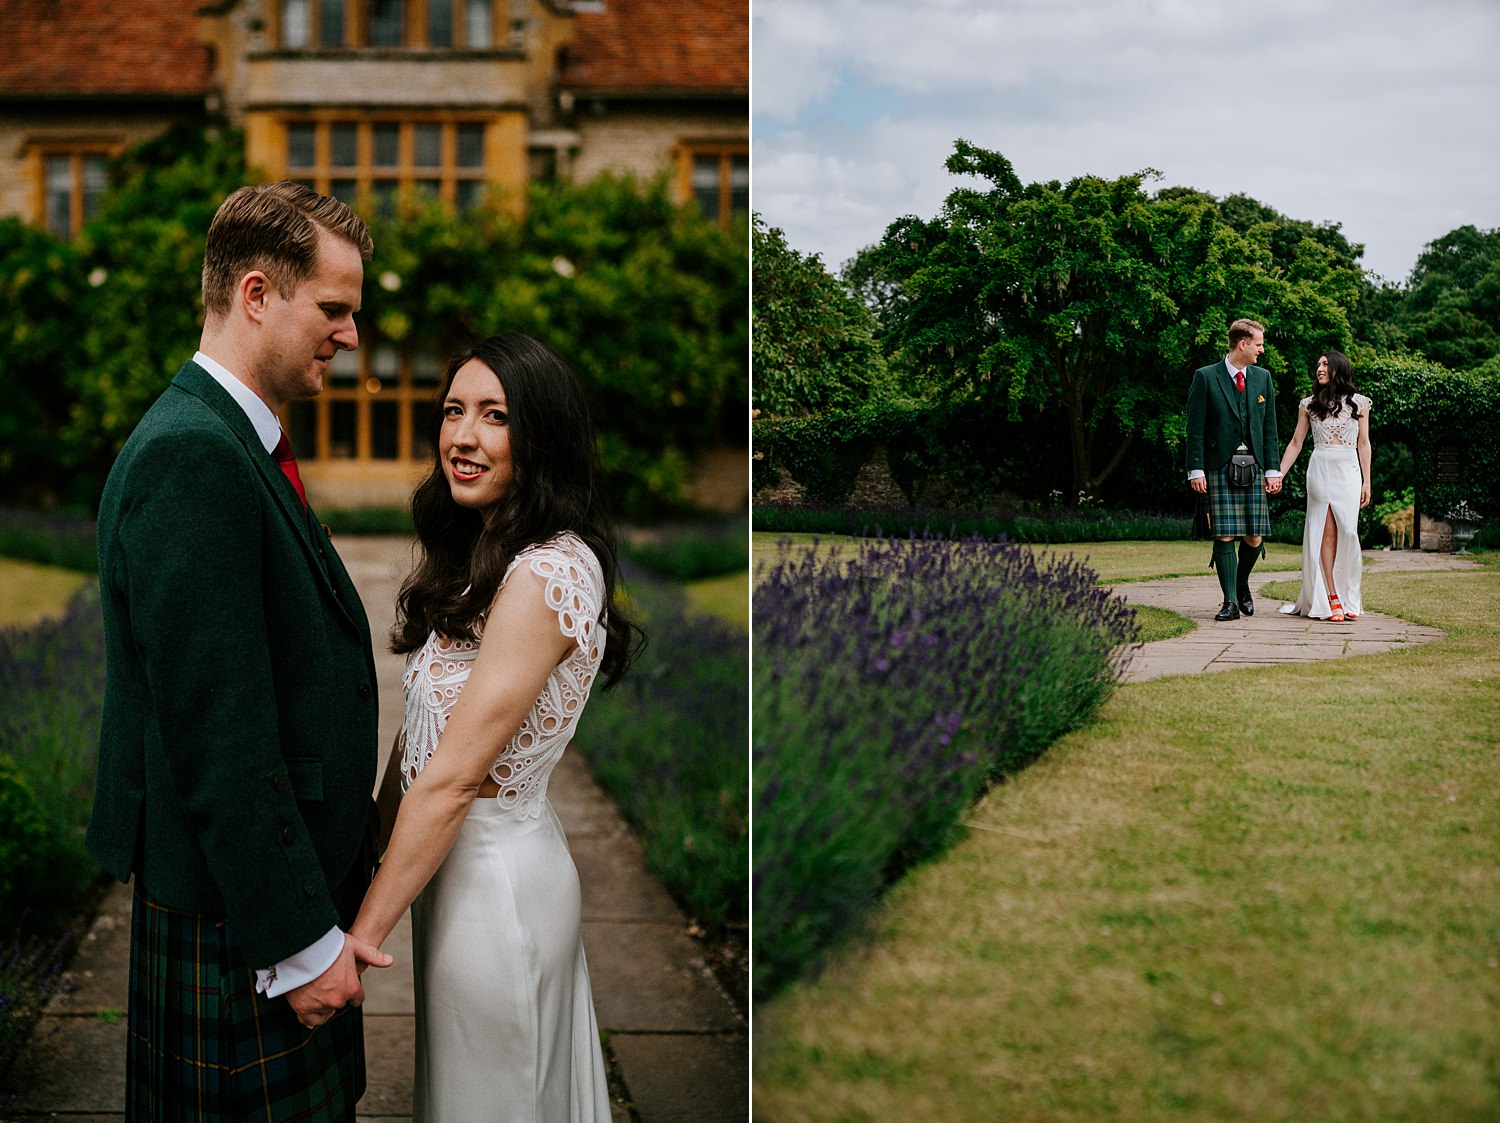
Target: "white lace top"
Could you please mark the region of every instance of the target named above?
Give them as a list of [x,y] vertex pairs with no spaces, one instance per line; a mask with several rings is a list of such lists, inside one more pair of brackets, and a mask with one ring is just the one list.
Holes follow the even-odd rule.
[[[570,532],[522,550],[509,564],[501,587],[521,564],[545,580],[546,602],[555,610],[562,634],[575,640],[575,647],[553,671],[527,717],[488,773],[499,785],[498,801],[519,818],[536,818],[542,811],[549,774],[570,742],[602,659],[607,634],[599,622],[604,586],[601,567],[587,544]],[[478,640],[449,641],[433,633],[422,647],[409,656],[404,676],[405,718],[399,745],[403,793],[432,757],[449,716],[462,691],[478,651]]]
[[[1307,411],[1312,397],[1301,399],[1300,408],[1307,413],[1315,448],[1330,446],[1355,446],[1358,439],[1359,419],[1355,417],[1347,402],[1341,403],[1339,411],[1321,420]],[[1361,417],[1368,415],[1372,403],[1368,397],[1355,393],[1353,398]]]

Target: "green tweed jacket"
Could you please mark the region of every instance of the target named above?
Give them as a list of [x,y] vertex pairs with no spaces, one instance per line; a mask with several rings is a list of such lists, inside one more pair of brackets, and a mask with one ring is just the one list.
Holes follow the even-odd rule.
[[356,868],[368,851],[379,720],[369,624],[356,590],[326,536],[264,447],[242,409],[204,369],[189,361],[141,421],[114,463],[100,503],[98,541],[107,666],[96,792],[86,841],[91,852],[115,878],[137,877],[153,898],[168,906],[224,914],[238,931],[249,964],[268,967],[313,944],[340,920],[338,904],[368,871]]
[[[1208,472],[1223,468],[1243,439],[1245,422],[1239,411],[1241,397],[1227,363],[1222,360],[1194,372],[1188,395],[1186,427],[1187,469]],[[1281,451],[1278,441],[1273,381],[1268,370],[1253,366],[1246,369],[1243,402],[1249,413],[1250,446],[1261,469],[1278,468]]]

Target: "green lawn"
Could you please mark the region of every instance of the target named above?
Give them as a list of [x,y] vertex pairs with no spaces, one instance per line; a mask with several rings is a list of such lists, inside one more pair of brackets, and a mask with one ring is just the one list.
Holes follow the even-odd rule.
[[[1210,544],[1202,541],[1136,542],[1081,543],[1037,548],[1043,553],[1080,556],[1099,573],[1100,582],[1113,583],[1168,577],[1209,574]],[[752,536],[752,569],[774,562],[785,540],[795,548],[810,546],[814,540],[852,550],[860,540],[845,536],[799,534],[787,535],[770,532],[754,532]],[[1267,557],[1257,565],[1257,572],[1300,571],[1301,563],[1300,547],[1277,543],[1267,543]]]
[[749,618],[748,575],[742,571],[717,577],[704,579],[686,584],[684,588],[689,603],[698,610],[715,615],[748,629]]
[[[1500,572],[1367,574],[1366,607],[1448,630],[1447,640],[1387,654],[1129,684],[1119,689],[1093,726],[1069,736],[970,810],[968,836],[942,858],[917,869],[890,894],[864,937],[842,947],[818,979],[793,988],[756,1014],[755,1119],[771,1123],[868,1120],[1215,1121],[1476,1121],[1500,1118],[1500,672]],[[1105,547],[1086,547],[1115,580],[1145,568]]]
[[29,627],[50,616],[61,615],[70,599],[93,576],[75,571],[4,558],[0,558],[0,628]]

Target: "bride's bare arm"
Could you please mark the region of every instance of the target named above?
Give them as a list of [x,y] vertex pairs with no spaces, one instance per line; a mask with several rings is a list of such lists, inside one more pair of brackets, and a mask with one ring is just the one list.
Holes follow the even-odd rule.
[[432,757],[401,798],[389,846],[350,932],[378,947],[448,855],[484,777],[530,711],[554,667],[567,655],[576,642],[563,634],[555,611],[546,602],[544,580],[525,566],[517,567],[492,604],[474,665]]
[[1285,477],[1290,467],[1297,460],[1309,428],[1309,422],[1306,407],[1299,404],[1298,419],[1293,436],[1285,448],[1279,469],[1281,475]]
[[1360,507],[1368,506],[1371,498],[1371,444],[1369,434],[1368,406],[1360,415],[1357,443],[1359,460],[1362,476]]

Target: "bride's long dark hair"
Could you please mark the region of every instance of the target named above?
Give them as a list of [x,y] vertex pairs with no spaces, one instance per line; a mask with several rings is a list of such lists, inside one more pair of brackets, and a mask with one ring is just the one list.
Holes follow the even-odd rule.
[[[490,606],[510,562],[522,549],[571,530],[591,548],[603,570],[605,593],[601,614],[608,634],[600,670],[607,690],[623,675],[643,642],[644,634],[614,599],[618,567],[615,529],[601,495],[594,428],[582,385],[566,362],[548,346],[525,335],[510,333],[491,337],[456,355],[450,363],[427,426],[433,450],[433,468],[412,496],[412,512],[421,554],[399,593],[391,649],[400,655],[419,649],[433,631],[449,639],[476,639],[479,619]],[[445,401],[459,368],[475,358],[491,369],[505,390],[513,481],[503,500],[482,512],[455,503],[441,461],[439,438]]]
[[1342,352],[1330,350],[1322,353],[1321,357],[1328,362],[1329,381],[1325,384],[1316,384],[1308,408],[1309,414],[1321,420],[1337,414],[1347,399],[1353,417],[1356,421],[1360,415],[1358,406],[1354,399],[1356,388],[1351,363]]

